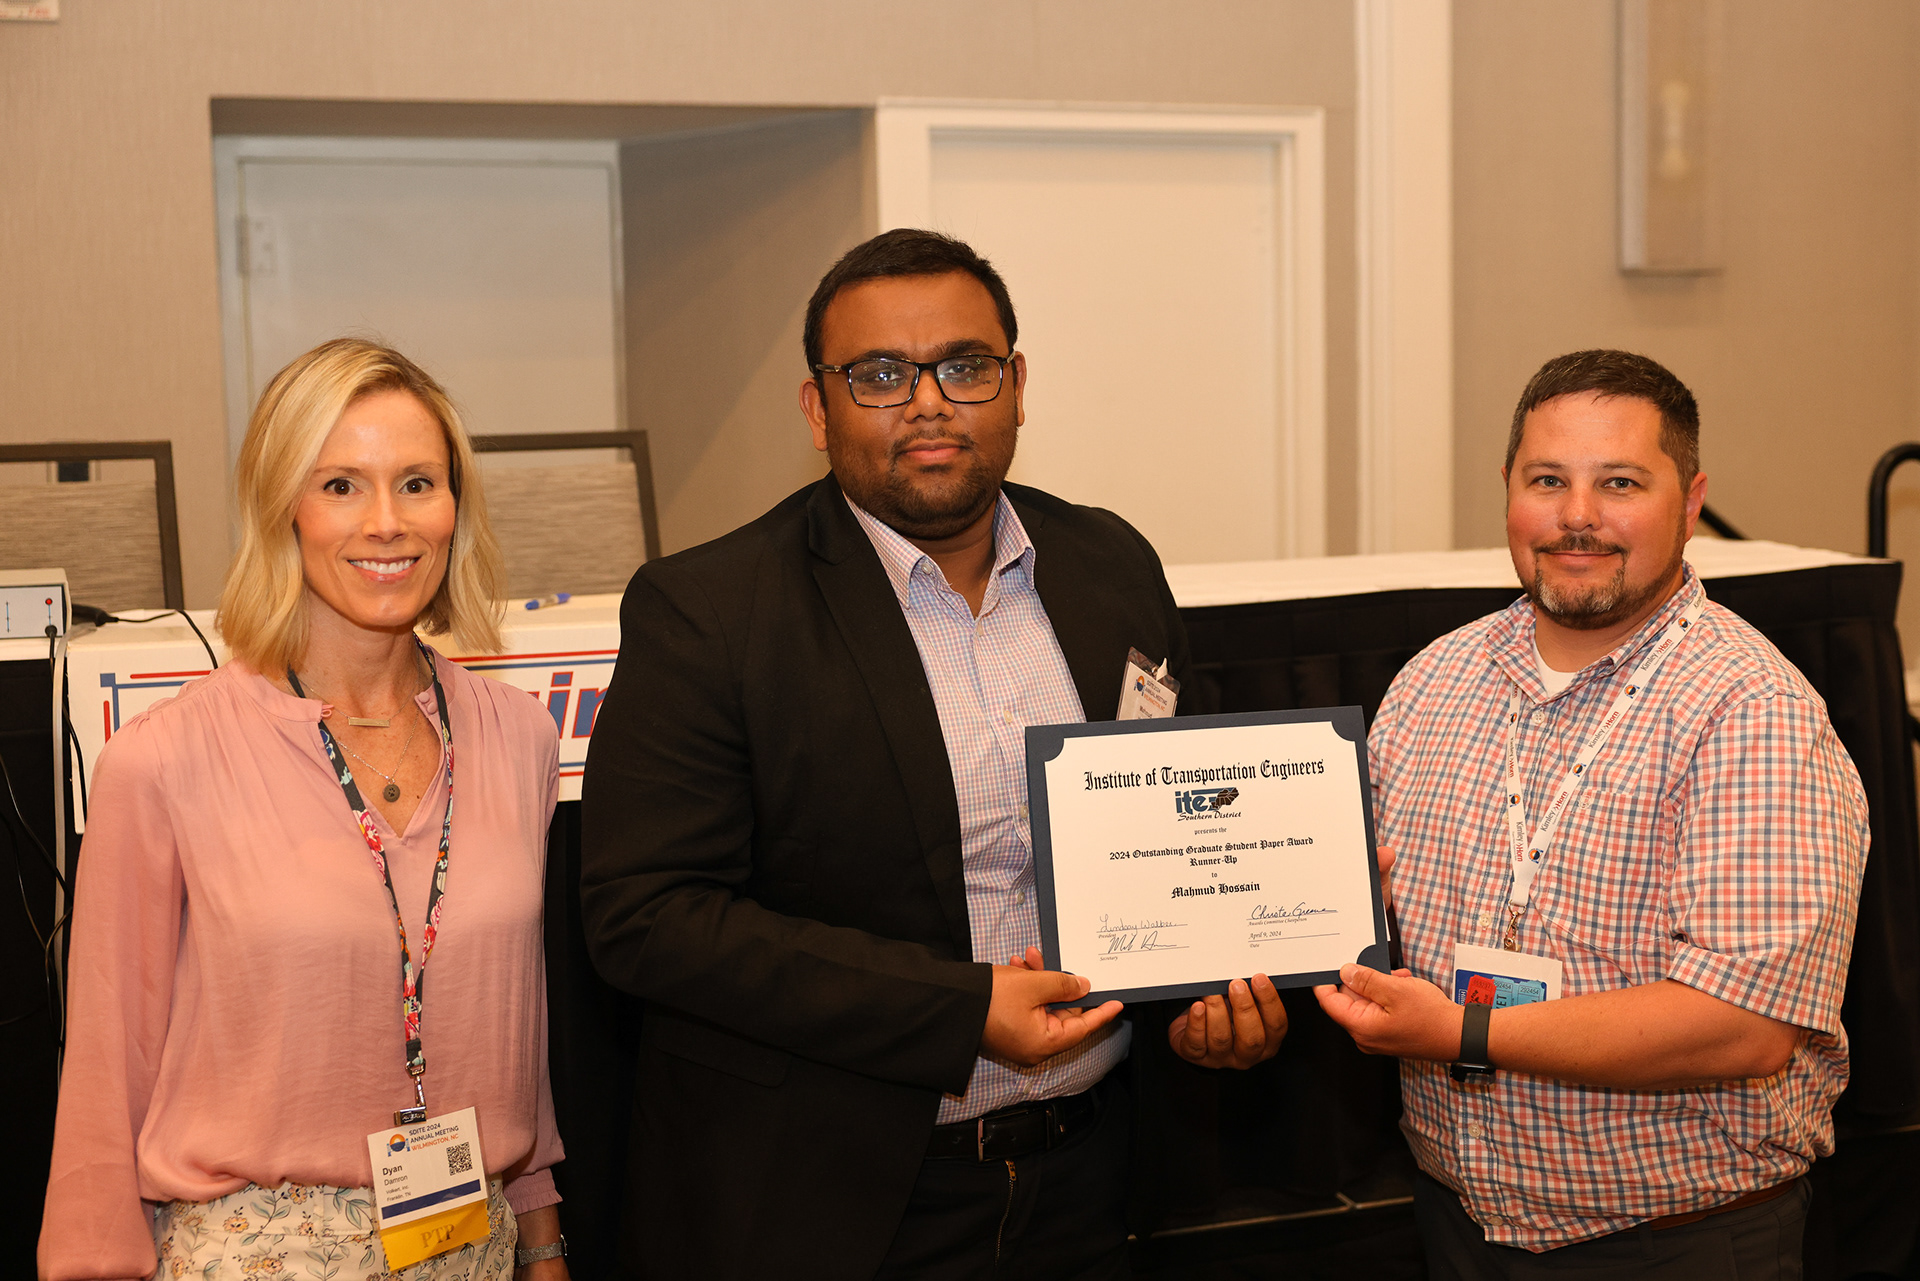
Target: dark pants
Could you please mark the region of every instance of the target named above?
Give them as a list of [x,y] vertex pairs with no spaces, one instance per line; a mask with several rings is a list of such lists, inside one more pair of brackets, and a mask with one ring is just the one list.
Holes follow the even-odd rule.
[[1661,1229],[1633,1228],[1539,1253],[1487,1242],[1483,1229],[1469,1216],[1457,1194],[1423,1173],[1416,1180],[1415,1213],[1432,1281],[1532,1281],[1536,1278],[1632,1278],[1644,1281],[1798,1281],[1802,1275],[1802,1239],[1810,1190],[1804,1178],[1786,1193],[1762,1204],[1711,1215],[1694,1223]]
[[905,1215],[876,1280],[965,1281],[991,1278],[997,1281],[1123,1281],[1131,1276],[1125,1222],[1131,1118],[1130,1098],[1117,1070],[1100,1088],[1099,1114],[1055,1149],[1011,1160],[931,1159],[924,1162]]

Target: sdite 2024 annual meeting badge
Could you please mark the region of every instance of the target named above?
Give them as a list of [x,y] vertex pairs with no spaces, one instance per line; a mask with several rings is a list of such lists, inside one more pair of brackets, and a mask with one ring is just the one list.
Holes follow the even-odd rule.
[[1281,988],[1337,982],[1340,965],[1355,961],[1386,971],[1388,933],[1376,866],[1362,713],[1359,707],[1029,727],[1026,734],[1030,809],[1044,958],[1048,967],[1090,977],[1094,990],[1075,1005],[1224,994],[1231,980],[1264,972]]
[[467,1108],[412,1124],[377,1131],[367,1136],[373,1175],[372,1187],[379,1213],[380,1233],[389,1268],[395,1271],[466,1244],[486,1240],[489,1234],[488,1191],[474,1108]]

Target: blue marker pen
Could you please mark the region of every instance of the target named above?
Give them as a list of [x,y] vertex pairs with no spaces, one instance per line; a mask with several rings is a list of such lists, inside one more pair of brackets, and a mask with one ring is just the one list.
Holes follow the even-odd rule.
[[545,607],[549,607],[565,603],[571,599],[571,594],[566,592],[558,592],[535,599],[525,601],[524,609],[535,610]]

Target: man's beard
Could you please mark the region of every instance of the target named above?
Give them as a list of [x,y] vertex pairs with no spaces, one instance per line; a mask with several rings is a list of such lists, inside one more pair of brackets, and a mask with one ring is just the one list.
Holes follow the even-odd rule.
[[[953,537],[973,525],[995,503],[1011,457],[1001,462],[978,450],[973,436],[952,430],[904,438],[893,443],[885,473],[873,477],[842,466],[830,449],[829,458],[840,485],[858,505],[906,538],[931,541]],[[909,446],[923,440],[951,440],[965,448],[953,472],[916,487],[900,470],[900,460]]]
[[[1574,534],[1536,549],[1533,581],[1524,584],[1527,596],[1538,611],[1557,624],[1572,630],[1603,630],[1635,615],[1669,587],[1684,555],[1684,539],[1677,540],[1673,557],[1665,567],[1642,586],[1634,588],[1627,583],[1627,549],[1586,534]],[[1562,552],[1613,554],[1620,558],[1615,574],[1605,582],[1568,585],[1548,585],[1539,557]]]

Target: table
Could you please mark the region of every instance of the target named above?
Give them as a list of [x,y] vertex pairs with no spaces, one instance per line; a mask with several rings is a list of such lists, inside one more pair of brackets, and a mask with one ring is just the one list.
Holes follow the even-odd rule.
[[[590,595],[538,610],[510,608],[503,624],[506,648],[500,656],[451,653],[450,638],[423,637],[454,662],[525,690],[546,705],[561,736],[561,800],[576,801],[598,708],[619,649],[618,595]],[[1505,549],[1476,550],[1180,566],[1167,569],[1177,603],[1185,610],[1301,599],[1328,599],[1397,590],[1473,588],[1519,590]],[[68,648],[70,707],[87,778],[110,735],[129,719],[209,671],[205,650],[195,632],[168,611],[130,610],[123,616],[156,621],[76,627]],[[1704,578],[1728,577],[1870,562],[1836,553],[1770,543],[1695,539],[1688,552]],[[45,657],[43,641],[0,641],[0,659]],[[210,610],[188,611],[224,663],[227,654]]]
[[[1873,837],[1845,1015],[1855,1055],[1854,1083],[1841,1107],[1849,1123],[1872,1126],[1920,1114],[1920,842],[1895,614],[1901,565],[1813,549],[1697,538],[1687,552],[1713,597],[1749,619],[1809,676],[1861,773],[1872,808]],[[1394,1063],[1360,1056],[1305,993],[1293,996],[1287,1050],[1252,1073],[1208,1073],[1177,1060],[1160,1036],[1138,1036],[1131,1070],[1147,1104],[1138,1141],[1136,1204],[1142,1233],[1171,1235],[1236,1219],[1338,1213],[1381,1197],[1379,1171],[1403,1151],[1397,1132],[1398,1094]],[[1168,568],[1168,577],[1193,639],[1197,685],[1182,702],[1234,711],[1358,703],[1370,718],[1399,666],[1441,634],[1509,603],[1519,588],[1505,548]],[[568,1200],[568,1233],[586,1276],[610,1256],[622,1168],[638,1006],[600,982],[586,954],[578,906],[579,806],[561,804],[549,839],[548,954],[553,1084],[570,1160],[557,1172]],[[600,697],[618,650],[618,598],[604,595],[508,618],[506,655],[449,657],[539,697],[562,732],[562,798],[575,800]],[[161,621],[74,635],[68,688],[87,765],[119,724],[207,669],[198,641],[178,622]]]
[[[422,637],[453,662],[526,691],[548,708],[560,737],[561,800],[577,801],[591,735],[619,647],[618,595],[577,596],[566,603],[537,610],[510,609],[503,625],[506,650],[497,656],[454,653],[450,637]],[[68,647],[69,704],[87,778],[106,742],[128,720],[209,672],[206,650],[190,627],[165,611],[134,610],[124,616],[156,621],[77,628]],[[223,663],[228,655],[209,610],[188,611]],[[44,658],[44,642],[9,642],[36,645]],[[85,831],[82,815],[75,830]]]
[[[1774,642],[1826,700],[1835,728],[1859,770],[1870,803],[1872,835],[1844,1013],[1853,1053],[1853,1084],[1835,1112],[1843,1127],[1868,1131],[1920,1120],[1920,845],[1895,612],[1902,568],[1896,563],[1773,544],[1696,539],[1687,552],[1712,598],[1734,610]],[[1201,1074],[1181,1063],[1155,1037],[1135,1039],[1139,1087],[1156,1101],[1137,1140],[1149,1231],[1174,1232],[1231,1218],[1248,1219],[1366,1200],[1373,1173],[1400,1149],[1396,1065],[1359,1055],[1306,994],[1291,994],[1288,1047],[1276,1059],[1248,1073]],[[1393,676],[1408,659],[1440,635],[1510,603],[1518,587],[1504,548],[1423,555],[1184,567],[1167,570],[1192,638],[1198,698],[1224,712],[1359,703],[1370,720]]]

